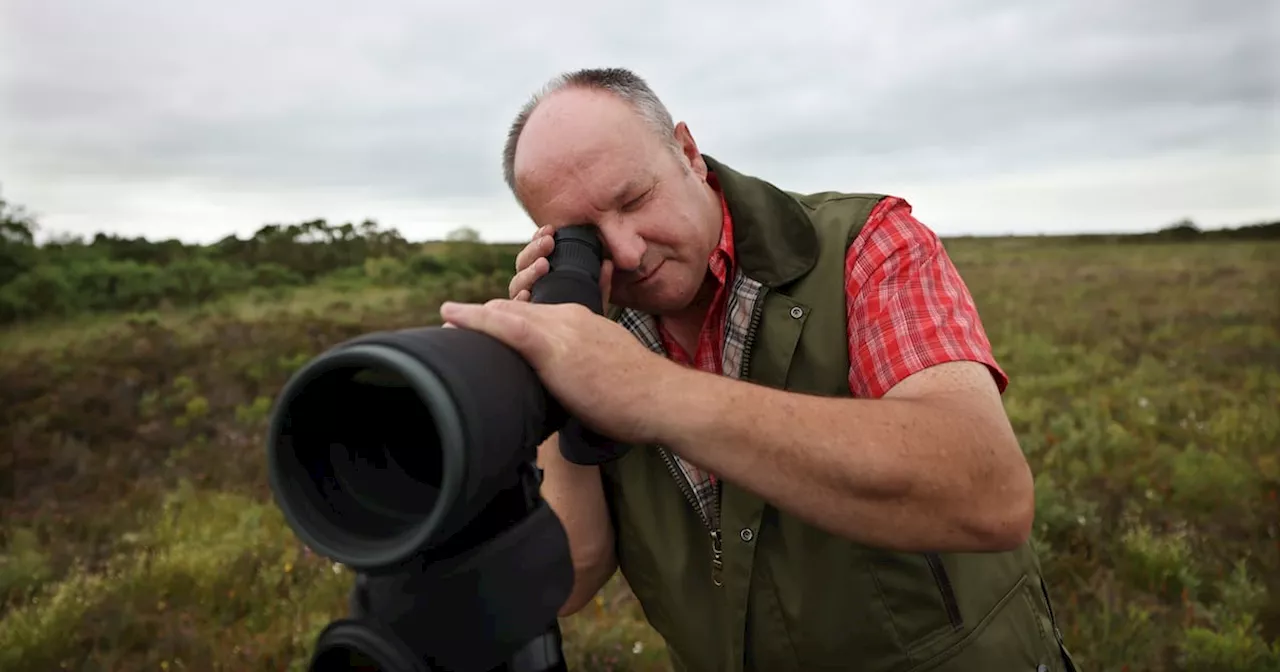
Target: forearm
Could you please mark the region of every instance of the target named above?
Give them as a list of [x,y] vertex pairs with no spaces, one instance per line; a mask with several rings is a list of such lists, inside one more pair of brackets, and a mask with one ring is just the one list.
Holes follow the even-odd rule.
[[614,534],[604,498],[598,467],[573,464],[564,459],[560,452],[558,434],[553,434],[539,447],[537,462],[543,473],[543,481],[539,492],[559,519],[569,540],[571,559],[575,574],[573,589],[560,611],[561,616],[571,615],[589,602],[617,568],[614,552]]
[[689,370],[675,385],[658,415],[657,440],[688,460],[819,527],[869,545],[904,550],[991,550],[1020,544],[1028,473],[1014,461],[996,458],[993,441],[1014,441],[1012,434],[993,438],[991,423],[959,408],[945,397],[867,400],[800,395]]

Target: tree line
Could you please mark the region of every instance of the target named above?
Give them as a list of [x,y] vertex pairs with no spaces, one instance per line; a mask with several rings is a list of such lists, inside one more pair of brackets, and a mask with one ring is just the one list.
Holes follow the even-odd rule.
[[395,228],[383,228],[375,221],[334,224],[321,219],[291,224],[267,224],[246,239],[231,235],[211,244],[193,244],[175,240],[152,240],[99,233],[90,238],[65,237],[37,244],[38,223],[24,208],[0,198],[0,324],[112,310],[142,310],[198,304],[224,295],[260,288],[294,287],[334,278],[381,284],[399,284],[509,272],[514,268],[516,248],[482,243],[472,229],[458,229],[444,242],[429,244],[409,242]]
[[[34,240],[39,224],[24,208],[0,198],[0,324],[112,310],[141,310],[197,304],[229,294],[256,289],[296,287],[329,279],[387,285],[400,285],[512,273],[518,246],[485,244],[473,229],[455,229],[444,242],[416,243],[406,240],[395,228],[381,228],[376,221],[334,224],[321,219],[291,224],[267,224],[247,238],[230,235],[212,244],[191,244],[172,239],[157,241],[99,233],[90,238],[66,237],[39,244]],[[1053,236],[1065,242],[1192,242],[1204,240],[1280,239],[1280,221],[1204,231],[1187,219],[1157,231],[1145,234]]]

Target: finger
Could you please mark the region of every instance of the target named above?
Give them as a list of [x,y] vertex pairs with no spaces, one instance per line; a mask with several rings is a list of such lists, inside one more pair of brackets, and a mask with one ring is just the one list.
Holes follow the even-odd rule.
[[533,306],[530,304],[498,299],[484,304],[446,302],[441,305],[440,312],[443,319],[459,328],[469,329],[487,334],[516,350],[527,359],[532,359],[540,349],[539,331],[532,328],[528,315],[514,307],[519,306]]
[[484,309],[515,314],[528,322],[532,327],[545,332],[552,325],[570,323],[584,316],[594,316],[594,314],[581,304],[575,302],[552,304],[535,304],[528,302],[509,299],[492,299],[484,304]]
[[543,232],[545,228],[536,233],[534,239],[519,252],[516,259],[516,272],[524,270],[538,259],[548,256],[554,247],[554,242],[552,236]]
[[535,282],[549,271],[549,262],[545,257],[536,259],[531,265],[515,274],[509,283],[509,297],[514,298],[516,294],[523,290],[530,290]]
[[528,302],[531,301],[531,291],[522,289],[512,298],[516,301]]
[[522,290],[531,290],[536,281],[545,275],[550,271],[550,264],[548,259],[544,257],[537,259],[526,268],[514,275],[509,285],[509,296],[513,293],[517,293]]

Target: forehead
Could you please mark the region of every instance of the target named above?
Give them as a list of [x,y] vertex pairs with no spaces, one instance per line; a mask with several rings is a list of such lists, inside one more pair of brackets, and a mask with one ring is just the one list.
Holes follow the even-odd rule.
[[582,210],[604,210],[617,205],[614,201],[630,189],[639,188],[652,179],[659,153],[653,150],[661,144],[641,117],[624,102],[606,93],[580,90],[560,91],[545,99],[530,116],[517,146],[514,168],[518,189],[529,207],[553,218],[564,211],[569,216],[588,214]]

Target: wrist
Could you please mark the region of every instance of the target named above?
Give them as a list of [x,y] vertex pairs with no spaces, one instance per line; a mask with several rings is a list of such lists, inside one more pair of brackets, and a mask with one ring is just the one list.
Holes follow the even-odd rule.
[[663,374],[653,377],[655,384],[651,392],[651,421],[648,425],[648,442],[666,446],[675,449],[696,441],[706,425],[720,416],[721,394],[714,389],[714,384],[724,382],[714,375],[664,359]]

